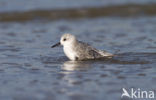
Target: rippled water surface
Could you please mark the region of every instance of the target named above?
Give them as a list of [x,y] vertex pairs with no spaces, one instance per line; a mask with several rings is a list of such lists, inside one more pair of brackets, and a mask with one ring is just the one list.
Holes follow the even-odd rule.
[[[71,100],[120,100],[121,98],[122,88],[140,88],[144,90],[156,90],[156,21],[156,17],[144,17],[124,18],[107,17],[103,18],[82,19],[72,20],[44,21],[32,21],[17,23],[19,22],[0,23],[0,83],[0,96],[1,100]],[[52,49],[50,48],[52,44],[56,43],[64,32],[69,32],[77,36],[79,40],[87,42],[95,47],[99,49],[103,49],[112,53],[116,53],[118,55],[111,59],[106,59],[94,61],[85,61],[73,62],[68,60],[65,56],[63,52],[62,47]]]

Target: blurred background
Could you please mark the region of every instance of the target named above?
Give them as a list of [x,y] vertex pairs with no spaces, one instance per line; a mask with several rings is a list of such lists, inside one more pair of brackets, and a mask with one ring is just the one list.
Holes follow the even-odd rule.
[[60,19],[79,18],[86,18],[110,16],[118,16],[122,17],[127,16],[125,17],[134,16],[144,16],[149,15],[147,16],[155,15],[156,13],[155,8],[156,10],[156,1],[154,0],[97,0],[78,0],[80,1],[74,0],[65,0],[61,1],[55,0],[25,0],[12,0],[14,1],[6,0],[0,0],[0,21],[22,21],[39,20],[43,19],[47,20],[49,19],[53,20]]
[[[128,98],[121,98],[122,88],[126,88],[128,90],[132,88],[150,91],[156,91],[156,48],[156,0],[0,0],[0,100],[132,100]],[[58,41],[63,33],[70,33],[76,35],[79,40],[87,42],[97,48],[103,50],[113,53],[117,53],[117,56],[110,60],[94,61],[70,62],[63,53],[62,47],[53,49],[49,48]]]

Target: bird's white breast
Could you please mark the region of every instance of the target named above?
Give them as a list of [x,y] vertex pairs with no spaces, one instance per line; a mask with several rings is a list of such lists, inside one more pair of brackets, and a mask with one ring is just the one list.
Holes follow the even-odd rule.
[[71,60],[75,60],[76,54],[74,50],[73,50],[71,46],[64,46],[64,52],[69,59]]

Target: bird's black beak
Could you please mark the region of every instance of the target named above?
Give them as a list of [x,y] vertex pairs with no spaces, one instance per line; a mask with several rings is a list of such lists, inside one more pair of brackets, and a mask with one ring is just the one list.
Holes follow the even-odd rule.
[[60,42],[59,42],[54,45],[50,47],[52,48],[56,47],[60,45],[61,45]]

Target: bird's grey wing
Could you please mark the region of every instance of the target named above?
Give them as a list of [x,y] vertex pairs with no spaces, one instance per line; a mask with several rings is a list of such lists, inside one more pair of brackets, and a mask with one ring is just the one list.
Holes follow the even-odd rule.
[[93,50],[89,50],[89,55],[91,55],[94,59],[97,58],[103,57],[96,51],[97,50],[92,49]]
[[86,58],[93,59],[101,57],[101,56],[98,52],[98,50],[90,46],[89,44],[79,41],[79,43],[77,47],[79,47],[75,49],[78,49],[79,53],[78,51],[78,55],[82,58]]

